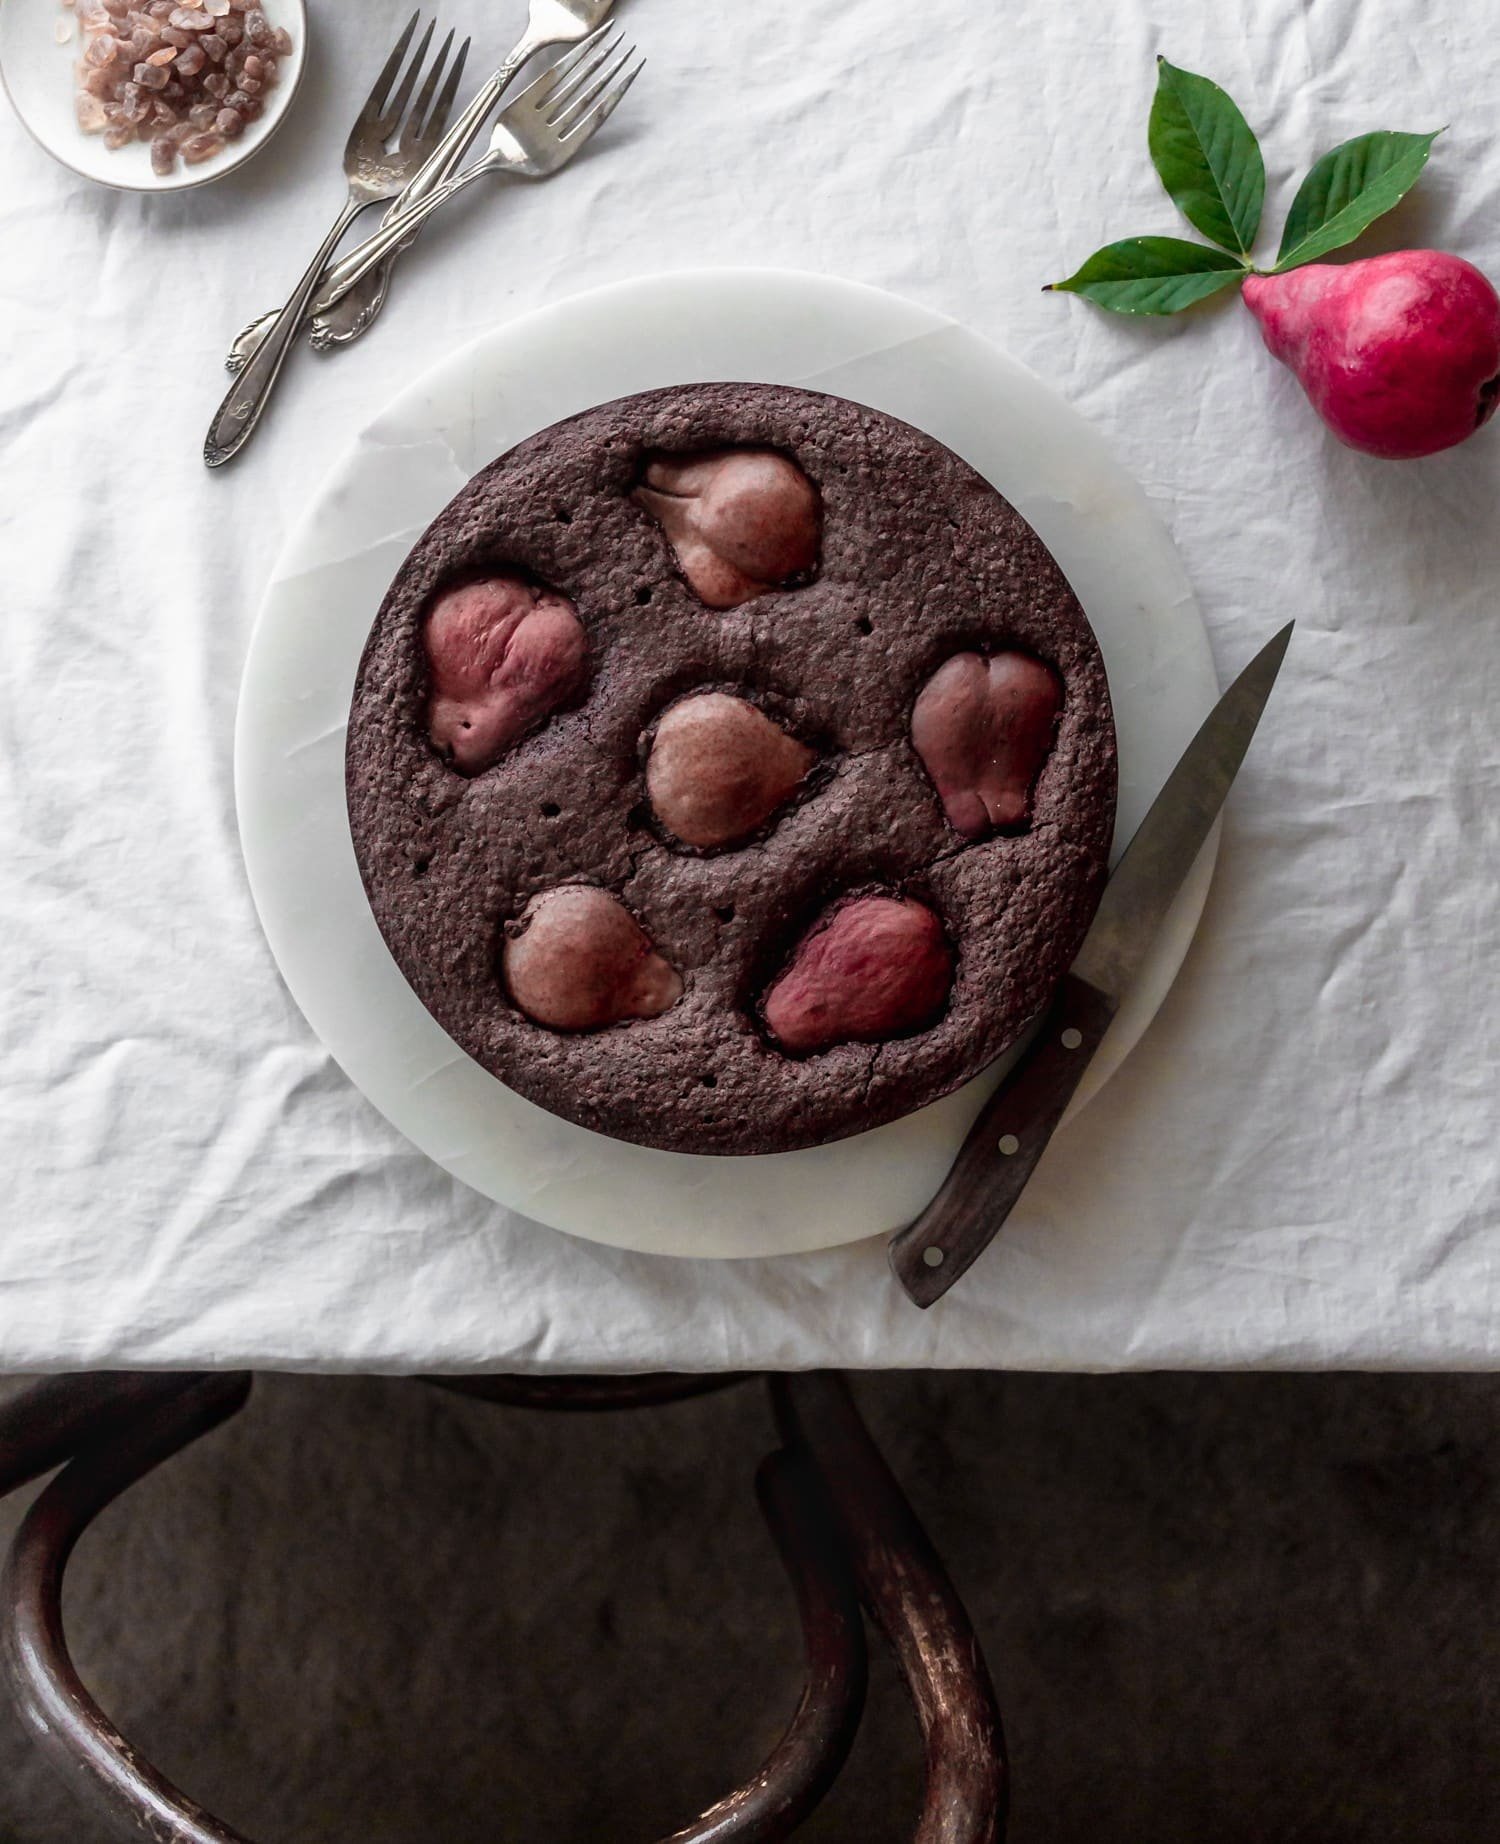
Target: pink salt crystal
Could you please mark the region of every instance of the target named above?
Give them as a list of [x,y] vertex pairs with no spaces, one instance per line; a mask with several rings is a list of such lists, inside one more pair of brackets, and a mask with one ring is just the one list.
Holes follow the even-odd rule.
[[107,122],[104,105],[100,99],[85,92],[80,92],[76,100],[77,117],[80,129],[87,134],[97,134],[103,132]]
[[172,46],[168,45],[150,55],[145,61],[148,65],[159,66],[166,66],[172,64],[177,55],[176,51]]
[[237,138],[243,131],[245,124],[243,116],[236,110],[227,107],[219,110],[216,115],[215,126],[217,132],[230,140]]
[[229,79],[220,72],[212,72],[203,79],[202,87],[208,95],[220,100],[226,97],[231,87]]
[[180,50],[185,49],[196,42],[196,36],[169,25],[162,28],[159,34],[160,40],[167,46]]
[[[130,0],[100,0],[103,10],[115,19],[124,18],[130,11]],[[72,0],[64,0],[64,4],[70,4]]]
[[81,78],[81,87],[86,94],[99,99],[106,99],[112,96],[117,81],[112,71],[99,69],[87,69]]
[[124,146],[134,137],[133,126],[127,123],[112,122],[104,129],[104,145],[112,151]]
[[187,119],[191,126],[200,132],[205,132],[213,127],[219,112],[215,104],[210,101],[192,105],[188,112]]
[[223,63],[229,49],[225,39],[217,33],[209,33],[202,36],[199,41],[201,49],[216,63]]
[[218,31],[230,47],[239,47],[243,38],[243,23],[235,16],[231,14],[218,23]]
[[177,57],[176,66],[179,75],[183,77],[192,77],[202,71],[208,60],[201,48],[196,44],[182,51]]
[[181,144],[184,162],[189,165],[200,164],[212,158],[222,151],[225,145],[224,138],[214,133],[200,133],[192,136]]
[[192,11],[179,5],[168,15],[168,23],[179,30],[197,33],[210,30],[210,23],[206,15],[199,11]]
[[242,67],[244,73],[257,80],[261,79],[265,74],[265,67],[261,57],[252,52],[245,56]]
[[86,47],[84,54],[86,61],[91,65],[97,67],[106,66],[113,62],[119,49],[118,41],[109,32],[101,32],[91,38]]
[[171,81],[166,67],[142,62],[136,66],[133,73],[135,82],[145,88],[153,90],[164,90]]
[[264,12],[257,9],[247,13],[245,20],[245,37],[250,44],[257,47],[270,45],[272,30]]
[[152,170],[157,176],[165,177],[173,171],[176,160],[176,145],[169,136],[158,136],[151,141],[151,158]]
[[283,28],[278,28],[273,32],[272,47],[276,54],[281,57],[289,56],[292,52],[294,47],[290,33]]
[[242,73],[239,80],[240,89],[245,93],[252,96],[258,96],[265,87],[261,81],[247,73]]
[[205,0],[204,10],[213,18],[223,18],[230,12],[229,0]]
[[147,10],[152,18],[158,20],[167,20],[175,9],[175,0],[151,0]]

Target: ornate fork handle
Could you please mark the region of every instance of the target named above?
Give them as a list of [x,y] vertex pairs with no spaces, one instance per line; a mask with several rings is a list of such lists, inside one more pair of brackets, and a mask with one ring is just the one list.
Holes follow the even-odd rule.
[[212,469],[223,465],[239,451],[256,427],[293,344],[304,315],[328,261],[350,224],[374,200],[348,201],[285,306],[281,309],[252,357],[236,377],[211,424],[204,450],[204,462]]

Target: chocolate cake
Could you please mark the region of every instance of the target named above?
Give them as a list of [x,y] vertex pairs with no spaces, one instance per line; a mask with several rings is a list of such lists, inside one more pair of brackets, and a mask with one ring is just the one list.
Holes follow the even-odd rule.
[[1045,547],[1011,506],[963,461],[915,428],[846,400],[779,386],[706,384],[656,391],[601,406],[536,434],[485,469],[434,522],[403,564],[377,616],[356,678],[347,752],[348,816],[375,919],[405,977],[451,1038],[510,1088],[552,1112],[607,1135],[675,1151],[732,1154],[803,1148],[886,1122],[955,1089],[1013,1042],[1073,958],[1102,888],[1115,808],[1115,745],[1103,662],[1083,612]]

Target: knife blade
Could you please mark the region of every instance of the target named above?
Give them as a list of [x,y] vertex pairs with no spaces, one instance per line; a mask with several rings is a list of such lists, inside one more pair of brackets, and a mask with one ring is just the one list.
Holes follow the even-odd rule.
[[1112,874],[1073,966],[1063,979],[1032,1046],[982,1109],[941,1188],[915,1221],[893,1235],[887,1249],[891,1271],[911,1299],[923,1309],[941,1298],[992,1241],[1024,1189],[1222,807],[1243,760],[1278,675],[1295,624],[1289,623],[1264,646],[1219,700],[1170,774]]

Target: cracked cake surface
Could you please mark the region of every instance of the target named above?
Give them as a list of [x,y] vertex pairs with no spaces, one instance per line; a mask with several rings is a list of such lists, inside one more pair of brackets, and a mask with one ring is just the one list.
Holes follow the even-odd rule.
[[[347,747],[348,810],[357,859],[377,924],[405,978],[455,1043],[520,1095],[578,1124],[626,1140],[686,1153],[766,1153],[822,1143],[885,1122],[948,1093],[1003,1052],[1041,1008],[1075,953],[1101,892],[1114,819],[1115,742],[1103,662],[1085,615],[1044,545],[1001,495],[944,446],[907,424],[844,399],[775,385],[703,384],[660,390],[600,406],[537,433],[487,467],[442,512],[404,561],[376,617],[357,675]],[[691,586],[672,538],[652,513],[648,471],[737,450],[785,457],[817,493],[816,562],[765,588],[749,565],[735,566],[748,600],[714,607]],[[808,944],[850,907],[852,927],[874,897],[923,906],[940,924],[945,987],[924,1012],[902,1011],[899,1034],[789,1050],[768,1026],[764,1002]],[[912,738],[914,706],[955,655],[954,682],[988,684],[984,663],[1009,654],[1040,662],[1060,696],[1030,793],[987,808],[1016,822],[984,833],[986,809],[961,833]],[[558,672],[551,708],[529,689],[493,760],[461,761],[462,743],[429,722],[436,695],[428,626],[442,597],[500,580],[519,633],[533,611],[572,610],[585,638]],[[621,933],[669,968],[661,1009],[579,1029],[554,1028],[528,1015],[507,985],[505,959],[550,890],[578,883],[610,893],[639,927]],[[746,703],[768,718],[785,772],[759,781],[751,831],[696,821],[709,846],[686,844],[652,806],[651,753],[669,711],[735,710],[744,730]]]

